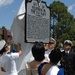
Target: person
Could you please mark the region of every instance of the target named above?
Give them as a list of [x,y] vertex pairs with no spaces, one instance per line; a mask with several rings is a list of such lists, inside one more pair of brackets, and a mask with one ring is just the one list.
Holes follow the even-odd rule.
[[65,71],[65,75],[75,75],[75,53],[73,49],[72,48],[73,44],[72,41],[68,40],[65,40],[63,45],[65,46],[63,46],[64,50],[62,53],[62,59],[60,63],[61,63],[61,67],[63,67]]
[[18,51],[19,52],[15,53],[10,52],[10,50],[8,46],[9,46],[6,42],[5,40],[1,40],[0,43],[0,54],[2,54],[1,58],[2,56],[2,61],[0,62],[1,64],[1,71],[5,72],[5,75],[18,75],[16,67],[16,64],[15,59],[19,57],[22,53],[21,46],[22,45],[18,43]]
[[56,46],[56,40],[55,39],[51,37],[50,40],[49,44],[46,44],[45,49],[46,49],[45,54],[45,59],[48,61],[50,61],[49,57],[48,57],[52,50],[54,50],[54,49]]
[[6,36],[8,37],[6,43],[7,41],[7,43],[9,46],[11,52],[17,52],[17,46],[18,45],[14,44],[14,42],[11,35]]
[[[54,49],[54,51],[53,49],[49,55],[50,62],[46,64],[42,65],[44,64],[42,62],[38,68],[39,75],[58,75],[56,74],[60,75],[64,75],[64,71],[62,72],[63,74],[58,74],[59,70],[58,65],[57,67],[57,62],[58,64],[59,60],[61,60],[61,55],[62,57],[61,51],[57,49]],[[41,66],[42,66],[42,67],[41,68]]]
[[46,62],[48,61],[44,60],[46,58],[44,57],[45,49],[43,43],[39,42],[38,42],[34,44],[31,50],[32,50],[32,54],[34,58],[34,60],[30,62],[27,62],[25,66],[26,66],[26,75],[38,75],[38,66],[41,64],[39,63]]
[[7,41],[6,41],[8,45],[11,45],[13,43],[12,36],[10,35],[7,36]]

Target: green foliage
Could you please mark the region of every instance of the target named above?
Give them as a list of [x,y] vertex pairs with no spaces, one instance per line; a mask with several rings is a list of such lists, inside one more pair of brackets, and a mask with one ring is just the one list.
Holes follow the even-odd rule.
[[4,25],[2,28],[2,29],[6,29]]
[[53,31],[52,35],[53,33],[56,37],[57,42],[62,42],[67,39],[74,41],[75,39],[75,19],[72,14],[69,13],[67,9],[68,9],[67,5],[66,7],[65,4],[59,1],[55,1],[51,4],[49,5],[51,6],[49,6],[51,10],[51,24]]
[[75,46],[75,41],[71,41],[73,42],[73,46]]

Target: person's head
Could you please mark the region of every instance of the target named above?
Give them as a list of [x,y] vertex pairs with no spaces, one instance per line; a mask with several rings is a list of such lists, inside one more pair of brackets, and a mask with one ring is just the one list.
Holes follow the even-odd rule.
[[69,51],[73,45],[73,43],[69,40],[65,40],[64,43],[64,49],[65,51]]
[[50,40],[49,45],[48,43],[48,48],[52,50],[55,48],[56,44],[56,43],[55,39],[51,37]]
[[8,35],[7,43],[10,44],[12,44],[12,36],[10,35]]
[[49,55],[50,61],[51,62],[55,64],[57,64],[61,59],[61,55],[62,57],[61,51],[58,49],[54,49],[54,51],[53,49]]
[[38,61],[42,61],[45,57],[44,58],[45,50],[43,43],[38,42],[34,44],[32,48],[32,54],[35,60]]
[[1,40],[0,43],[0,54],[4,54],[2,53],[9,51],[8,43],[7,45],[5,40]]

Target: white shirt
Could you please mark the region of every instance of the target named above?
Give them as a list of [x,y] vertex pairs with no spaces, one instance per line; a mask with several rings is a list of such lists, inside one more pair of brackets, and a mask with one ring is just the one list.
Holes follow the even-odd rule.
[[17,53],[9,53],[11,54],[4,53],[2,56],[2,60],[1,67],[3,67],[4,68],[6,72],[5,71],[6,74],[4,75],[18,75],[17,72],[15,59],[19,57],[19,54]]
[[49,55],[51,52],[51,50],[47,50],[46,52],[45,50],[45,55],[44,55],[46,60],[49,62],[50,62]]
[[56,66],[52,66],[48,71],[46,74],[47,75],[57,75],[57,74],[59,70],[60,69]]
[[65,53],[68,53],[69,55],[70,50],[66,51],[65,49]]

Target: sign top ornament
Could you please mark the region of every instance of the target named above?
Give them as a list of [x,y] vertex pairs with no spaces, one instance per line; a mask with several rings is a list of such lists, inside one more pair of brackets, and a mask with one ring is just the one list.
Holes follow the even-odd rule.
[[38,2],[38,6],[40,6],[42,0],[35,0]]

